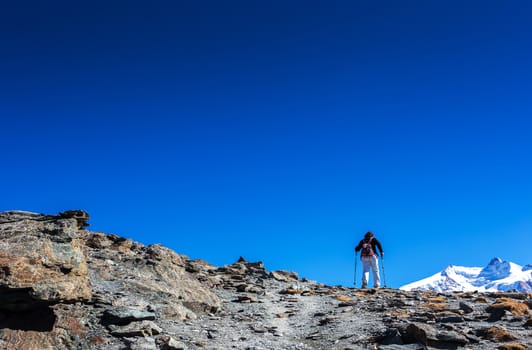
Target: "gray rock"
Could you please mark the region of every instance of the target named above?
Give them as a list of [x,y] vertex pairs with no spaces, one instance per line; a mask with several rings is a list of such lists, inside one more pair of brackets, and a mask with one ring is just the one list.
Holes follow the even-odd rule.
[[291,282],[298,281],[299,277],[297,273],[288,271],[280,270],[275,271],[271,272],[271,276],[277,280],[280,281],[287,282]]
[[[425,345],[437,347],[451,347],[459,345],[462,346],[469,342],[466,337],[455,332],[447,331],[440,331],[433,327],[426,324],[418,323],[412,323],[408,325],[406,332],[407,333],[406,338],[413,339],[418,342]],[[409,343],[412,341],[407,341],[405,342]]]
[[406,343],[410,343],[419,342],[426,345],[428,344],[429,339],[435,340],[436,338],[437,330],[431,326],[421,323],[410,323],[407,328],[404,337]]
[[130,350],[158,350],[156,343],[154,338],[149,337],[145,337],[147,338],[124,338],[127,348],[125,349]]
[[390,345],[392,344],[401,345],[404,343],[403,342],[400,331],[396,328],[390,328],[388,329],[387,329],[379,343],[385,345]]
[[437,334],[436,337],[438,341],[437,344],[446,344],[444,343],[458,344],[462,346],[470,342],[469,341],[464,335],[463,335],[453,331],[442,331]]
[[71,219],[75,219],[77,223],[78,228],[85,228],[89,226],[88,222],[89,218],[90,217],[88,213],[82,210],[70,210],[59,213],[59,216],[62,218]]
[[507,316],[511,316],[511,313],[508,311],[504,309],[494,308],[490,308],[492,309],[488,309],[489,316],[487,320],[489,322],[496,322],[500,320],[504,317]]
[[471,334],[464,334],[464,335],[470,343],[478,343],[482,340],[480,338],[475,335]]
[[157,343],[160,349],[161,350],[186,350],[189,348],[182,342],[178,341],[173,338],[169,336],[162,336],[157,339]]
[[119,337],[145,337],[149,336],[156,335],[162,332],[162,329],[153,322],[151,321],[136,321],[128,324],[120,326],[116,325],[109,325],[108,328],[112,335]]
[[239,295],[235,301],[235,302],[242,303],[254,303],[258,302],[258,298],[256,296],[250,295]]
[[156,316],[155,313],[148,311],[135,308],[122,306],[123,307],[113,307],[104,311],[102,318],[102,323],[106,325],[125,325],[129,323],[134,321],[151,320],[155,320]]
[[396,344],[386,345],[381,345],[376,348],[379,350],[424,350],[428,349],[422,344],[417,343],[415,344],[408,344],[400,345]]
[[459,308],[465,312],[466,313],[472,313],[474,310],[474,308],[469,304],[463,301],[460,301],[459,304]]
[[264,290],[265,289],[261,287],[253,284],[241,284],[236,286],[236,290],[239,292],[243,293],[247,292],[248,293],[252,293],[259,294],[263,292]]
[[442,323],[459,323],[464,322],[464,318],[461,316],[444,316],[446,317],[441,317],[437,319],[437,322]]

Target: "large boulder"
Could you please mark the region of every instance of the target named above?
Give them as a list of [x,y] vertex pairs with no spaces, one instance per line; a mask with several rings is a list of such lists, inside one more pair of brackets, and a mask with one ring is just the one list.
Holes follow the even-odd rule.
[[71,218],[65,218],[18,211],[0,213],[0,309],[19,310],[30,309],[37,303],[47,303],[83,301],[91,299],[91,290],[87,264],[82,247],[84,242],[80,238],[77,219]]
[[88,335],[84,320],[88,314],[83,304],[89,302],[92,297],[88,265],[82,250],[84,242],[81,238],[79,230],[80,224],[76,218],[69,216],[52,216],[20,211],[0,212],[0,348],[8,350],[22,349],[31,350],[54,349],[69,349],[74,342]]

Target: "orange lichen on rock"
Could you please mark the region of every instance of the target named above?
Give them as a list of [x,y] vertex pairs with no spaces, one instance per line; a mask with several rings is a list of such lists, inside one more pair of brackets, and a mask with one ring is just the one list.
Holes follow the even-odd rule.
[[353,301],[353,298],[348,296],[343,295],[340,295],[336,296],[336,298],[338,301],[346,302]]
[[281,292],[281,294],[285,294],[292,295],[301,294],[303,290],[299,289],[288,288]]
[[402,310],[392,310],[390,313],[390,314],[392,317],[401,318],[406,318],[410,317],[410,313],[406,311]]
[[448,299],[443,296],[439,296],[435,297],[430,297],[424,298],[424,301],[428,303],[443,303],[447,301],[447,300]]
[[484,338],[497,342],[510,341],[517,339],[517,338],[505,329],[498,327],[492,327],[487,330],[485,336],[484,334]]
[[423,299],[425,303],[421,305],[424,308],[440,311],[449,309],[449,305],[447,304],[447,300],[448,299],[443,296],[436,296],[432,297],[426,297]]
[[433,310],[439,310],[437,311],[446,310],[450,307],[449,306],[447,303],[425,303],[427,304],[423,304],[422,307]]
[[488,302],[488,300],[484,297],[479,297],[474,300],[475,302],[480,303],[487,304]]
[[488,308],[488,311],[492,310],[501,309],[510,311],[514,315],[522,316],[530,314],[529,307],[526,303],[522,302],[515,301],[514,299],[508,298],[500,298],[493,304]]
[[499,346],[497,349],[502,350],[527,350],[527,349],[524,345],[516,343],[510,343],[508,344],[504,344]]

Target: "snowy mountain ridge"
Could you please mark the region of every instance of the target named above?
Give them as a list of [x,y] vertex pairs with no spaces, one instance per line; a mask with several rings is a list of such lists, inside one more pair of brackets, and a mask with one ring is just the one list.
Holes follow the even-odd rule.
[[496,257],[491,260],[488,265],[483,268],[479,267],[468,267],[451,265],[447,266],[444,270],[431,276],[403,286],[399,289],[406,290],[430,290],[438,292],[465,291],[494,292],[492,291],[510,291],[514,290],[519,292],[532,293],[532,263],[522,266],[512,262],[506,261]]

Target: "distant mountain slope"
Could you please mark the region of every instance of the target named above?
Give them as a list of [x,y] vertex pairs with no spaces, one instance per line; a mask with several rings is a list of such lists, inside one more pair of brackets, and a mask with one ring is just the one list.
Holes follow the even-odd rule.
[[475,267],[469,267],[450,265],[442,271],[424,279],[403,286],[399,289],[408,290],[430,290],[439,292],[460,291],[507,291],[514,290],[528,293],[532,292],[532,265],[530,264],[523,266],[497,258],[493,258],[485,268]]

